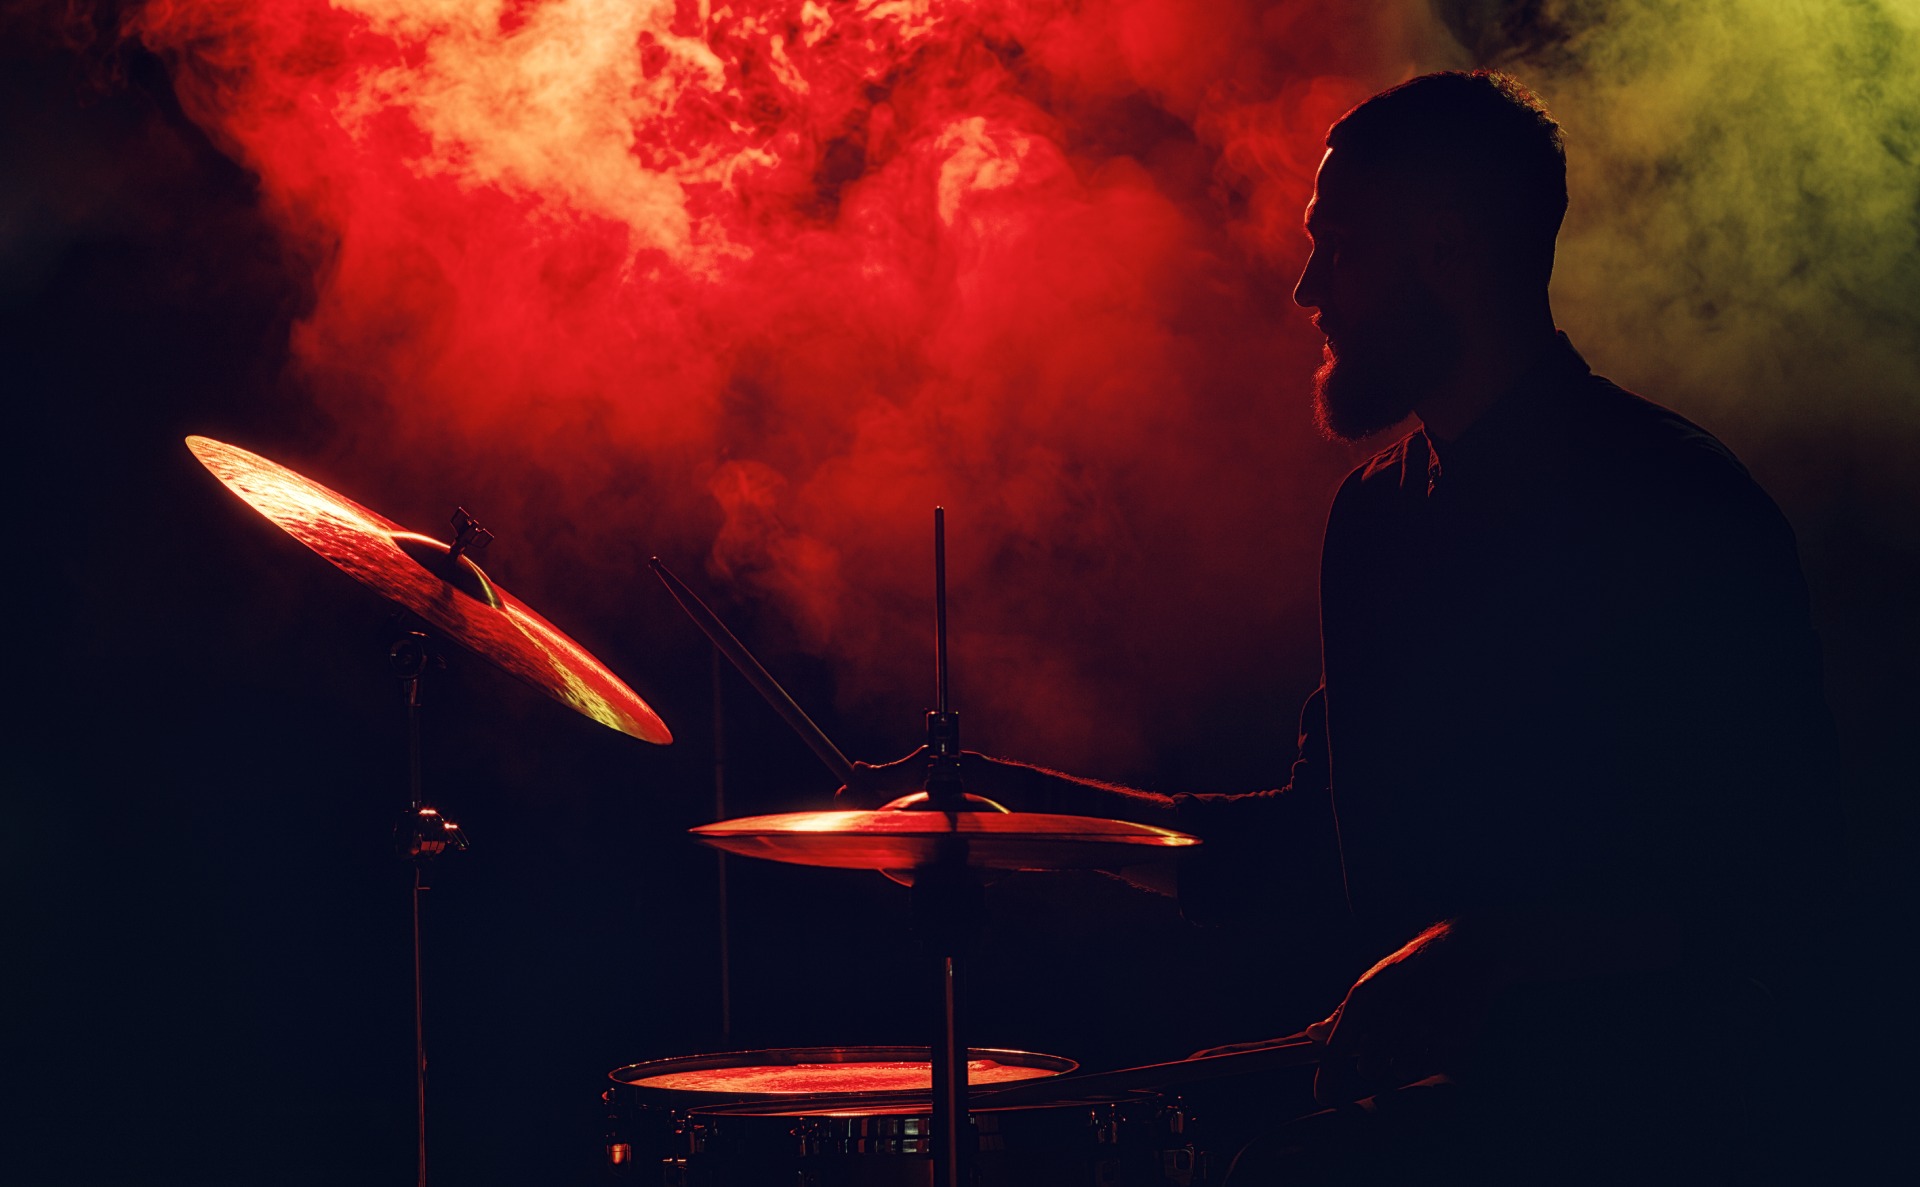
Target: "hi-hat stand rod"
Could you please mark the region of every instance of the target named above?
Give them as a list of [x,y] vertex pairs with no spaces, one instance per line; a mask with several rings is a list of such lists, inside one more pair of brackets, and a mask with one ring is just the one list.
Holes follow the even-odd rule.
[[936,712],[944,716],[949,712],[948,639],[946,593],[946,563],[944,507],[935,507],[934,512],[936,638]]
[[[935,1187],[965,1187],[966,1148],[969,1140],[967,1103],[968,1083],[966,1051],[959,1020],[963,951],[977,925],[981,911],[980,886],[967,866],[966,842],[952,837],[916,875],[913,890],[916,923],[931,959],[933,1009],[938,1019],[931,1042],[933,1180]],[[936,709],[927,714],[929,763],[926,782],[928,809],[950,812],[964,811],[966,803],[961,777],[958,715],[950,707],[944,508],[934,508]]]
[[962,785],[958,714],[951,709],[947,618],[945,523],[944,509],[936,506],[934,514],[936,708],[927,714],[927,744],[930,761],[926,785],[928,807],[953,813],[964,809],[965,799]]
[[972,939],[982,911],[981,887],[965,864],[965,843],[961,840],[918,871],[911,889],[915,927],[929,953],[929,1007],[937,1020],[931,1035],[932,1128],[933,1187],[965,1187],[970,1156],[967,1049],[962,1036],[959,1013],[964,989],[962,953]]

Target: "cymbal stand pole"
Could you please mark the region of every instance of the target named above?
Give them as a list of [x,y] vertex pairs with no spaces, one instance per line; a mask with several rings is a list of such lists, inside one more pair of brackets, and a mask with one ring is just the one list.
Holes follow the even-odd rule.
[[[723,1042],[730,1043],[732,1010],[728,867],[727,856],[724,852],[717,852],[717,899],[721,1026]],[[722,675],[722,653],[716,645],[711,660],[714,788],[713,795],[714,819],[726,820],[725,776],[726,764],[725,723]]]
[[412,953],[413,963],[417,1149],[416,1176],[417,1187],[427,1187],[426,1055],[424,1041],[424,1015],[421,930],[421,899],[424,889],[422,867],[414,862],[412,873]]
[[426,671],[436,661],[424,633],[408,630],[389,648],[389,661],[401,684],[407,712],[409,806],[395,831],[396,841],[402,857],[409,861],[412,873],[411,904],[416,1106],[416,1187],[428,1187],[425,1033],[422,947],[422,898],[428,887],[424,878],[426,861],[449,849],[465,850],[469,843],[457,824],[443,817],[423,800],[422,688]]
[[[940,1020],[932,1046],[934,1187],[964,1187],[968,1134],[967,1089],[967,1048],[959,1032],[958,1005],[962,950],[979,924],[982,888],[966,866],[966,842],[955,838],[916,876],[913,891],[916,924],[929,948],[933,966],[933,995]],[[946,574],[944,508],[934,508],[936,643],[936,710],[927,714],[929,765],[926,785],[928,809],[953,813],[964,809],[957,713],[950,711],[947,654]]]

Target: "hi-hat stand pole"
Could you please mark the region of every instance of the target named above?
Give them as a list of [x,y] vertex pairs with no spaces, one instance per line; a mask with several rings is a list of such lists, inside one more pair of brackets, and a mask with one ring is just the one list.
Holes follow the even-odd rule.
[[[933,862],[917,871],[913,889],[914,917],[932,962],[932,995],[940,1022],[933,1034],[931,1064],[933,1117],[932,1142],[935,1187],[965,1187],[968,1116],[967,1050],[958,1021],[962,954],[977,928],[982,910],[981,886],[967,866],[966,842],[955,837],[942,844]],[[950,710],[947,653],[946,574],[944,509],[934,508],[936,709],[927,715],[930,761],[926,783],[927,809],[952,813],[965,810],[966,801],[961,779],[957,713]]]

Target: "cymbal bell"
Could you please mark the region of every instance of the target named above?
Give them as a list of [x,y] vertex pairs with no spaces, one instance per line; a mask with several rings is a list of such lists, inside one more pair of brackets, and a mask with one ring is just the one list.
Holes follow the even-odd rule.
[[645,741],[663,745],[673,740],[667,726],[644,700],[581,646],[489,578],[473,560],[433,537],[412,532],[297,472],[243,449],[198,435],[185,438],[194,456],[228,488],[267,519],[350,576],[414,614],[456,642],[592,720]]
[[978,870],[1114,869],[1153,860],[1198,844],[1198,838],[1169,830],[1122,820],[1040,813],[881,809],[877,810],[799,812],[724,820],[690,830],[700,841],[727,852],[790,864],[853,869],[914,870],[931,864],[952,846],[963,846],[963,865]]

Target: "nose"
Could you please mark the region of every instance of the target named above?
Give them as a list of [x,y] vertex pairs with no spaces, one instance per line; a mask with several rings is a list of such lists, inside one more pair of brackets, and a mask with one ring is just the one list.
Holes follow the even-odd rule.
[[1319,290],[1321,281],[1320,252],[1317,248],[1311,251],[1293,290],[1292,297],[1295,304],[1303,308],[1318,308],[1321,304],[1321,294]]

